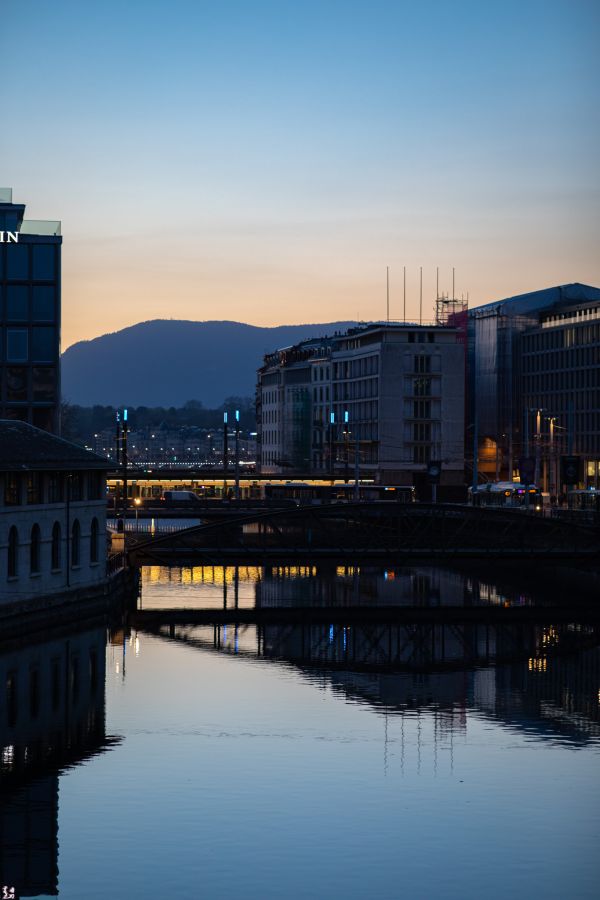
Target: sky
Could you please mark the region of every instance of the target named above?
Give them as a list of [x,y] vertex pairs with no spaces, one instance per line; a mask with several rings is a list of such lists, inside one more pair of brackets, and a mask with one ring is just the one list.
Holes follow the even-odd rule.
[[484,3],[479,0],[369,0],[277,0],[98,2],[36,1],[3,5],[0,33],[1,84],[0,185],[13,188],[13,201],[27,203],[27,217],[63,220],[63,346],[151,318],[230,319],[263,325],[386,317],[386,267],[390,269],[390,317],[403,318],[403,270],[406,266],[407,318],[419,315],[419,268],[423,269],[424,318],[432,317],[438,266],[441,291],[451,291],[454,266],[456,292],[473,306],[541,287],[576,281],[600,286],[600,4],[595,0],[506,0]]

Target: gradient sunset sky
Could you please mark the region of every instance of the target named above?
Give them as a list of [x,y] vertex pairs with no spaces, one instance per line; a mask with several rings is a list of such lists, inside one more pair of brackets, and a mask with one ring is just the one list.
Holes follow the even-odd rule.
[[333,0],[116,2],[36,2],[4,5],[0,33],[2,119],[0,185],[14,188],[14,201],[27,203],[27,217],[63,220],[63,346],[150,318],[233,319],[261,325],[385,317],[386,266],[390,266],[392,318],[402,317],[402,266],[407,266],[408,316],[418,315],[418,269],[424,267],[425,316],[431,315],[437,265],[443,290],[451,289],[451,267],[455,265],[457,295],[468,292],[471,305],[555,284],[577,281],[600,285],[600,3],[596,0],[446,0],[359,2]]

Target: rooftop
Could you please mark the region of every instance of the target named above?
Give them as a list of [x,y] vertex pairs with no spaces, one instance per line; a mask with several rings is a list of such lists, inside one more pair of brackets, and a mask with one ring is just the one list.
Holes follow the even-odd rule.
[[0,420],[0,471],[53,470],[73,470],[106,469],[110,468],[110,463],[101,457],[75,444],[23,422],[8,420]]

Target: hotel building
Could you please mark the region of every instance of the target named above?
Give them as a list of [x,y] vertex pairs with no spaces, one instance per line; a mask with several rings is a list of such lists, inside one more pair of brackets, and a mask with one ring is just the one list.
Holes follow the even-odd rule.
[[60,221],[25,220],[25,205],[12,203],[12,190],[2,188],[0,195],[0,418],[24,421],[50,432],[60,433],[60,370],[61,248]]

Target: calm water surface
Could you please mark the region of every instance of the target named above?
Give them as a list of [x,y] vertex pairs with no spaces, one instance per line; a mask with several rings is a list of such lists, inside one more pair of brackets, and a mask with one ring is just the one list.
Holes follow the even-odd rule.
[[[27,647],[0,650],[0,676],[7,687],[0,701],[0,744],[2,748],[0,885],[13,882],[24,897],[58,895],[62,898],[363,898],[585,898],[598,896],[600,820],[599,725],[600,653],[593,629],[580,623],[490,626],[483,623],[466,626],[314,625],[227,626],[165,625],[151,633],[101,625]],[[514,582],[423,568],[358,571],[350,567],[318,572],[314,569],[157,568],[143,570],[142,608],[334,605],[529,605],[540,599]]]

